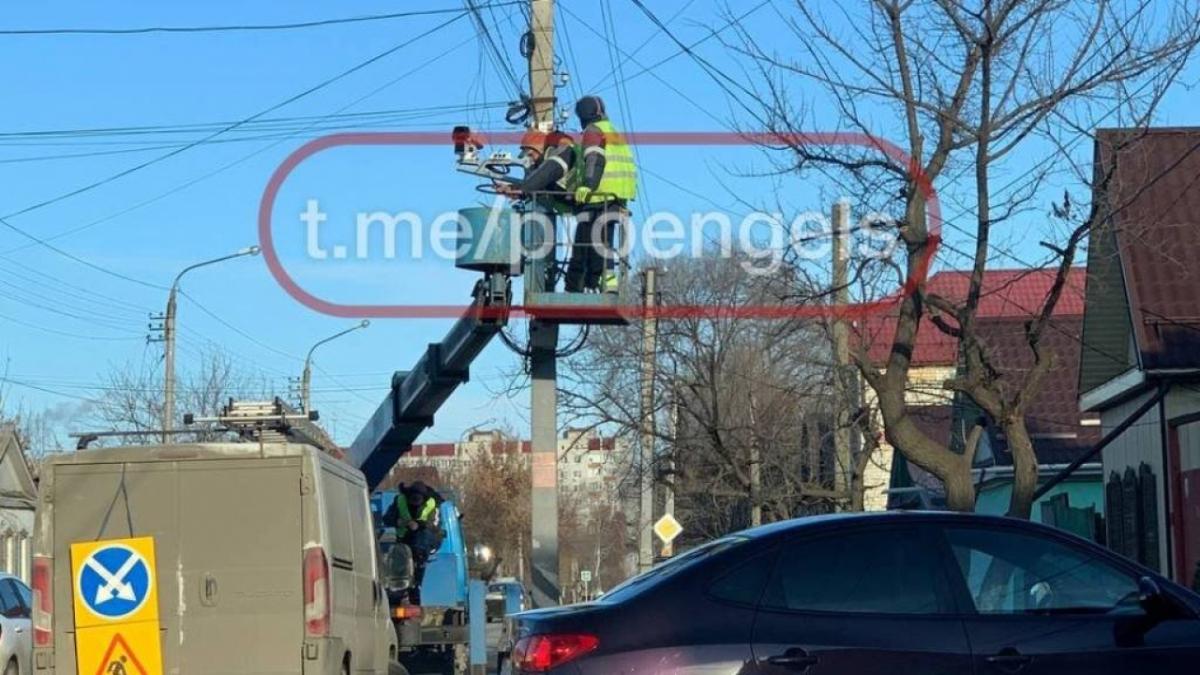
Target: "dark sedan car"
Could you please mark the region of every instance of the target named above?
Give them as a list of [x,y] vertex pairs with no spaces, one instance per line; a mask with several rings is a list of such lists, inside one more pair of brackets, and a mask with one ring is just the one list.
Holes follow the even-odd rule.
[[929,513],[839,514],[795,520],[746,531],[703,545],[621,585],[595,603],[528,612],[515,616],[517,640],[506,667],[513,672],[600,675],[649,673],[806,675],[1093,675],[1116,674],[1193,675],[1200,672],[1200,597],[1098,546],[1054,529],[1023,521],[975,515]]

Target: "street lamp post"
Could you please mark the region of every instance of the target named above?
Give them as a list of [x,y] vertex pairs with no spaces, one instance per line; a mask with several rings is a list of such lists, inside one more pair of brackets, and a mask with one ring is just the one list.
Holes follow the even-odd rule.
[[358,324],[331,336],[321,340],[314,344],[307,353],[301,380],[301,402],[302,408],[305,413],[311,412],[311,362],[313,354],[318,347],[354,331],[367,328],[370,324],[369,320],[363,320]]
[[188,272],[198,268],[241,257],[257,255],[260,251],[259,246],[250,246],[232,254],[190,265],[179,272],[175,278],[170,289],[163,327],[164,347],[164,379],[163,442],[167,443],[173,429],[176,387],[175,366],[175,352],[177,297],[181,279]]

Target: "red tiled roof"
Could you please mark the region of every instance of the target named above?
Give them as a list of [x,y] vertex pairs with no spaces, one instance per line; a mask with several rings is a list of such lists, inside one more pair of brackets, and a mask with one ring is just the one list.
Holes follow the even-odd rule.
[[[1039,393],[1027,410],[1026,421],[1040,465],[1069,463],[1094,446],[1103,435],[1099,425],[1084,425],[1076,403],[1082,327],[1082,316],[1055,317],[1047,327],[1041,343],[1048,353],[1053,353],[1056,360],[1052,376],[1046,378]],[[986,342],[1003,379],[1018,383],[1032,365],[1033,359],[1025,338],[1025,319],[1015,318],[985,318],[979,321],[977,335]],[[965,398],[963,404],[935,406],[911,406],[909,410],[917,426],[935,441],[948,447],[952,440],[954,424],[964,425],[979,413]],[[905,464],[909,481],[936,494],[942,494],[941,481],[913,464]],[[1011,465],[1012,459],[1003,436],[994,424],[988,430],[996,464]],[[894,486],[908,487],[902,476],[893,476]],[[889,503],[902,504],[905,499],[898,495],[889,499]]]
[[[979,320],[996,319],[1028,319],[1038,312],[1055,280],[1056,269],[998,269],[986,271],[978,313]],[[953,365],[957,360],[957,341],[926,321],[922,321],[914,349],[912,362],[914,366]],[[868,352],[875,363],[885,364],[891,349],[896,323],[894,315],[868,319],[858,329],[860,339],[869,342]],[[969,287],[970,271],[939,271],[926,282],[926,293],[938,295],[956,303],[964,303]],[[1055,311],[1054,316],[1082,316],[1084,308],[1084,291],[1085,275],[1082,268],[1073,268]]]
[[[1078,405],[1078,371],[1080,363],[1082,316],[1054,318],[1046,327],[1041,343],[1045,353],[1054,355],[1054,365],[1051,374],[1043,379],[1040,391],[1026,410],[1026,423],[1038,452],[1039,463],[1058,464],[1072,462],[1082,450],[1088,449],[1101,439],[1100,426],[1083,426]],[[993,319],[980,321],[977,333],[986,342],[1001,375],[1014,389],[1033,365],[1033,356],[1026,341],[1024,320]],[[1001,464],[1011,463],[1002,441],[996,451]]]
[[1109,222],[1115,233],[1137,342],[1145,369],[1200,366],[1200,128],[1143,130],[1101,130],[1097,142],[1097,171],[1107,171],[1114,145],[1132,138],[1118,156],[1107,197],[1114,212]]

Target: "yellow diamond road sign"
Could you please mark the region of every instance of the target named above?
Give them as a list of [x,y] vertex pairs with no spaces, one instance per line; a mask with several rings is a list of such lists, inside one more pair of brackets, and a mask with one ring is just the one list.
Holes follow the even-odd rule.
[[670,514],[666,514],[655,523],[653,527],[653,531],[664,544],[670,544],[682,533],[683,527],[674,516]]

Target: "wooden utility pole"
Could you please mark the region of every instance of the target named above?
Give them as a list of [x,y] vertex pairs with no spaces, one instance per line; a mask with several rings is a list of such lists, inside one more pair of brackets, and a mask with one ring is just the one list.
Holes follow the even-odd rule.
[[855,387],[851,387],[851,379],[855,376],[851,373],[848,327],[845,322],[844,311],[850,301],[848,267],[848,245],[850,222],[849,203],[843,200],[833,204],[831,216],[833,231],[832,242],[832,304],[833,308],[831,329],[833,342],[834,370],[833,374],[834,400],[835,491],[845,495],[844,504],[850,504],[851,473],[854,469],[852,446],[852,409],[857,407],[853,401]]
[[643,299],[644,315],[642,323],[641,406],[640,478],[639,541],[639,571],[646,571],[654,564],[653,528],[654,481],[653,470],[654,462],[655,428],[654,391],[656,363],[657,317],[655,311],[657,300],[656,278],[657,270],[650,266],[643,274]]
[[[555,606],[560,602],[558,522],[557,369],[558,324],[534,320],[530,325],[531,417],[531,523],[531,594],[535,607]],[[556,105],[554,67],[554,0],[530,0],[530,39],[529,64],[531,125],[546,132],[553,131]]]

